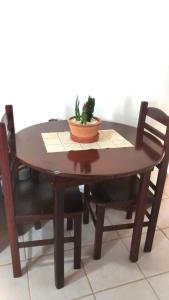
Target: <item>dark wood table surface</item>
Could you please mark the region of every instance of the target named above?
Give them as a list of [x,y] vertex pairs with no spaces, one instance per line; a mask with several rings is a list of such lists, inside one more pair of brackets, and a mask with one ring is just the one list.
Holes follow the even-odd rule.
[[145,197],[149,182],[150,174],[154,166],[158,164],[162,158],[162,146],[147,136],[143,136],[139,135],[137,129],[127,125],[103,121],[100,129],[114,129],[120,134],[134,145],[134,147],[103,149],[97,149],[63,152],[47,153],[41,135],[42,132],[52,132],[69,130],[67,121],[58,121],[56,122],[48,122],[31,126],[19,131],[16,135],[16,144],[17,158],[22,162],[32,168],[51,175],[52,181],[55,191],[55,221],[54,236],[55,244],[54,248],[55,270],[55,283],[57,288],[63,287],[64,283],[64,236],[63,197],[63,189],[69,186],[73,186],[117,177],[128,176],[139,173],[141,176],[141,185],[139,201],[137,201],[136,214],[130,252],[130,257],[131,261],[137,261],[142,230],[142,225],[144,217],[144,212],[146,197]]

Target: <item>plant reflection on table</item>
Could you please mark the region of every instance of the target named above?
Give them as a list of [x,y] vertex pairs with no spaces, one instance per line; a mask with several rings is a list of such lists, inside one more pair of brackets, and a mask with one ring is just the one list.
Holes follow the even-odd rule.
[[69,151],[68,154],[68,158],[74,162],[74,171],[77,171],[77,167],[78,169],[80,165],[80,172],[86,174],[91,173],[92,167],[92,163],[98,160],[99,158],[99,154],[98,150],[92,149],[88,150],[76,151]]

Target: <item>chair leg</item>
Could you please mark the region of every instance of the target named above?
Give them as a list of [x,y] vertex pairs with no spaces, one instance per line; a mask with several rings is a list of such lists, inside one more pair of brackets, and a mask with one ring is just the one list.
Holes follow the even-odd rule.
[[74,269],[79,269],[81,266],[81,239],[82,223],[82,215],[81,214],[77,215],[74,219]]
[[19,236],[24,235],[24,224],[18,224],[17,227],[17,231]]
[[83,207],[83,224],[88,224],[89,222],[89,210],[85,199]]
[[[131,181],[130,188],[129,198],[127,199],[133,199],[135,194],[136,185],[137,177],[136,175],[133,175],[130,180]],[[132,217],[134,209],[131,205],[130,207],[127,208],[126,219],[132,219]],[[134,190],[133,188],[134,186]]]
[[16,243],[15,246],[12,242],[11,245],[11,254],[12,258],[13,274],[14,278],[20,277],[22,275],[21,268],[20,258],[19,251],[19,247],[16,246]]
[[159,201],[155,201],[153,206],[152,207],[150,219],[147,232],[145,244],[144,249],[145,252],[151,252],[154,236],[157,223],[158,216],[161,202],[161,200]]
[[67,230],[72,230],[73,228],[73,219],[68,217],[67,220]]
[[11,228],[10,231],[8,226],[8,231],[10,243],[11,253],[12,258],[13,274],[14,278],[20,277],[22,275],[21,270],[20,256],[19,252],[18,241],[17,234],[15,228]]
[[13,205],[9,206],[10,208],[10,210],[7,206],[7,200],[5,203],[6,221],[7,221],[8,235],[10,243],[11,255],[12,259],[13,273],[14,278],[19,277],[22,275],[21,271],[21,267],[19,250],[18,241],[18,237],[16,225],[14,217],[14,210]]
[[97,216],[96,221],[95,236],[94,253],[94,259],[96,260],[101,258],[102,239],[103,235],[104,221],[105,212],[105,208],[100,206],[97,206]]
[[88,224],[89,222],[89,211],[87,203],[88,200],[89,202],[90,191],[88,185],[85,185],[84,188],[84,204],[83,208],[84,206],[83,211],[83,224]]
[[31,176],[34,181],[34,182],[38,182],[39,180],[39,172],[35,170],[31,169]]
[[130,206],[127,210],[126,217],[126,219],[132,219],[133,210]]
[[34,225],[35,229],[38,230],[42,228],[42,225],[40,221],[39,222],[35,222]]

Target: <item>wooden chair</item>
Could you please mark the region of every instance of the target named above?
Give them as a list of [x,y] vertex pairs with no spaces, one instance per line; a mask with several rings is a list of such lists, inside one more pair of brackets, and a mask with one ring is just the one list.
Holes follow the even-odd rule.
[[[109,226],[104,225],[105,208],[110,208],[127,210],[127,217],[131,219],[132,213],[135,209],[140,182],[139,175],[138,175],[118,179],[114,179],[93,185],[94,186],[85,186],[85,194],[84,223],[88,223],[88,211],[90,211],[95,228],[94,257],[96,259],[100,259],[101,255],[102,240],[103,232],[107,231],[133,228],[134,223],[120,224]],[[147,252],[151,251],[158,216],[162,195],[166,177],[169,158],[169,117],[164,112],[157,108],[149,107],[147,102],[142,102],[141,104],[137,132],[137,137],[142,138],[137,142],[141,143],[145,139],[152,141],[152,145],[159,145],[159,147],[163,147],[164,153],[163,159],[157,167],[158,173],[156,182],[154,183],[150,180],[147,198],[147,207],[151,207],[151,212],[146,211],[145,213],[149,220],[144,222],[144,226],[148,226],[148,228],[144,250]],[[162,133],[160,129],[155,128],[154,120],[156,121],[165,127],[165,133]],[[154,125],[150,125],[150,117]]]
[[[27,180],[23,181],[18,181],[18,161],[16,157],[16,152],[15,137],[13,121],[12,106],[6,106],[6,112],[0,124],[0,155],[2,178],[2,183],[5,207],[6,218],[8,231],[9,241],[10,243],[14,277],[18,277],[21,276],[21,266],[19,252],[19,248],[53,244],[54,239],[46,239],[22,242],[19,242],[18,237],[18,225],[21,224],[35,224],[34,223],[53,219],[54,192],[47,176],[39,174],[38,182],[31,177]],[[65,242],[74,242],[74,268],[80,268],[81,260],[81,229],[83,205],[80,192],[78,188],[69,188],[65,190],[64,197],[64,214],[65,218],[71,218],[74,222],[74,237],[65,237]],[[7,113],[10,115],[8,126],[4,125],[6,124]]]

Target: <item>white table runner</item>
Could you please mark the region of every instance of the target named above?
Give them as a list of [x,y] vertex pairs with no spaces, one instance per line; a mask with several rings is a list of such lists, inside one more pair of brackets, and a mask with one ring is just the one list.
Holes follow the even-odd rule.
[[69,131],[61,132],[57,132],[41,133],[42,137],[47,153],[62,152],[74,150],[78,150],[99,149],[114,148],[129,147],[133,147],[133,145],[127,140],[114,130],[110,129],[111,130],[100,130],[99,133],[99,139],[97,142],[91,143],[80,143],[72,141],[70,137],[70,133]]

